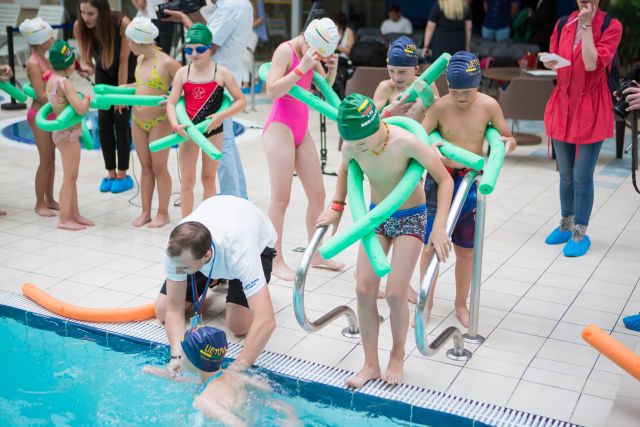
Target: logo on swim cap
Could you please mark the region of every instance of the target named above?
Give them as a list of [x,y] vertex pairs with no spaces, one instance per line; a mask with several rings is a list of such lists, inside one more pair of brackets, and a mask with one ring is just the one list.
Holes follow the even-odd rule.
[[368,137],[375,133],[379,128],[380,124],[380,117],[373,101],[367,97],[359,94],[352,94],[345,98],[341,103],[338,109],[338,129],[340,134],[345,141],[351,141],[360,140]]
[[415,66],[418,64],[417,48],[414,41],[408,37],[404,36],[398,38],[390,45],[387,56],[387,65],[404,67]]
[[482,77],[480,63],[477,57],[471,53],[466,51],[461,51],[454,54],[449,61],[446,75],[449,86],[452,89],[466,89],[477,88]]
[[228,346],[225,332],[219,329],[209,326],[199,325],[186,331],[181,341],[181,346],[186,357],[195,367],[203,371],[210,372],[214,372],[220,369],[223,359],[227,352]]
[[320,56],[325,57],[332,55],[334,53],[340,38],[337,27],[331,19],[325,18],[312,20],[303,34],[309,44]]

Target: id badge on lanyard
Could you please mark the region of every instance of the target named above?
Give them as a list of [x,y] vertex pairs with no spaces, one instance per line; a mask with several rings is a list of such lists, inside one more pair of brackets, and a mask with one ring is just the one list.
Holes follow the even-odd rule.
[[195,274],[190,275],[191,279],[191,285],[193,302],[195,314],[190,320],[190,327],[196,327],[202,324],[202,315],[204,304],[211,279],[213,267],[215,263],[216,252],[215,249],[215,243],[212,243],[212,247],[213,257],[212,257],[210,270],[208,276],[203,293],[199,298],[196,292],[197,289],[195,283]]

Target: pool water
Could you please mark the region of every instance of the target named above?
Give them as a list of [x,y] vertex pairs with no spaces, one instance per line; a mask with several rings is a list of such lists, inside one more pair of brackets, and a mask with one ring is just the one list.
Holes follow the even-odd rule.
[[[9,125],[2,129],[2,135],[7,138],[13,141],[29,144],[35,144],[33,134],[26,120],[22,120]],[[93,142],[93,150],[100,150],[100,141],[98,127],[98,115],[97,111],[89,111],[87,120],[86,120]],[[233,123],[235,137],[237,137],[244,133],[245,127],[241,124],[235,121]]]
[[[0,364],[2,375],[0,382],[0,424],[15,426],[35,426],[44,425],[67,426],[97,425],[138,426],[201,426],[218,425],[215,421],[205,420],[202,414],[191,406],[194,393],[199,390],[199,385],[172,382],[142,373],[143,365],[161,365],[168,355],[165,347],[152,348],[113,336],[101,337],[76,327],[49,322],[47,330],[33,328],[9,317],[0,317],[0,342],[3,348],[0,352]],[[249,425],[261,426],[284,425],[284,417],[270,409],[264,409],[264,399],[279,399],[291,405],[303,426],[409,426],[408,422],[315,403],[295,396],[284,387],[271,382],[277,393],[251,392],[241,415]]]

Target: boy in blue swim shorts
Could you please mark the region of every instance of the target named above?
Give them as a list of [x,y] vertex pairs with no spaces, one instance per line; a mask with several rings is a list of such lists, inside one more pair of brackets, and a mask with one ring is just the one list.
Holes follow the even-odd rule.
[[[515,150],[516,142],[510,131],[498,102],[490,96],[478,92],[478,87],[482,76],[478,59],[470,52],[462,51],[453,55],[449,62],[446,76],[449,87],[449,94],[436,100],[426,112],[423,124],[428,133],[437,129],[446,141],[479,155],[483,155],[484,138],[486,127],[490,122],[500,133],[505,144],[507,154]],[[473,271],[473,252],[475,232],[475,218],[477,199],[477,184],[474,183],[465,202],[452,236],[456,258],[455,276],[456,280],[456,290],[455,311],[460,322],[467,328],[469,321],[469,313],[466,303],[470,288]],[[424,240],[427,249],[421,260],[421,276],[425,273],[428,259],[432,252],[429,242],[432,232],[432,227],[439,203],[435,195],[439,186],[428,173],[425,182],[425,187],[427,210],[427,226]],[[454,182],[454,195],[458,189],[463,178],[470,170],[458,163],[443,157],[443,162]],[[434,301],[429,301],[430,311]]]

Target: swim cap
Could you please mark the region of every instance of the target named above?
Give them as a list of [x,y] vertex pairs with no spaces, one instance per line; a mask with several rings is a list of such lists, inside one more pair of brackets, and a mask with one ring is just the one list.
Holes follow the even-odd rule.
[[127,27],[125,32],[126,36],[134,42],[140,44],[152,44],[158,36],[159,32],[158,28],[156,27],[148,17],[135,17]]
[[379,128],[380,124],[380,116],[372,100],[366,96],[355,93],[348,96],[339,104],[337,122],[340,135],[346,141],[351,141],[363,139],[368,137],[375,133]]
[[477,88],[479,85],[482,77],[480,65],[478,58],[470,52],[464,51],[459,51],[452,56],[449,61],[446,76],[450,89],[466,89]]
[[304,32],[304,36],[309,45],[322,57],[328,57],[334,53],[340,38],[337,27],[333,21],[329,18],[323,18],[321,19],[315,19],[311,21]]
[[222,362],[227,351],[228,346],[225,332],[219,329],[213,327],[200,325],[189,329],[185,333],[181,341],[181,347],[188,360],[198,369],[207,372],[214,372],[220,369]]
[[63,70],[68,68],[74,64],[75,60],[75,54],[73,49],[69,45],[65,40],[57,39],[49,50],[49,60],[53,69],[56,70]]
[[197,45],[199,44],[207,46],[212,44],[212,34],[208,27],[201,23],[195,23],[189,30],[185,38],[185,44],[190,44]]
[[415,42],[407,36],[402,36],[398,38],[390,45],[387,56],[387,63],[392,66],[407,67],[414,67],[418,65],[418,59]]
[[54,37],[54,32],[51,26],[40,17],[37,17],[33,19],[27,19],[22,22],[19,27],[20,34],[24,37],[28,44],[33,46],[42,44]]

